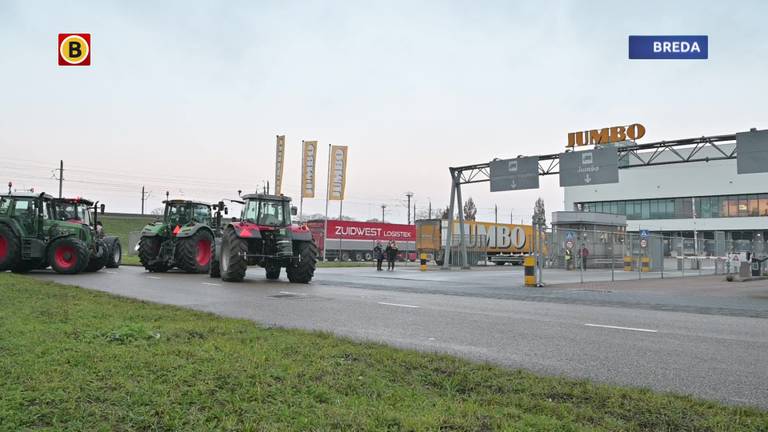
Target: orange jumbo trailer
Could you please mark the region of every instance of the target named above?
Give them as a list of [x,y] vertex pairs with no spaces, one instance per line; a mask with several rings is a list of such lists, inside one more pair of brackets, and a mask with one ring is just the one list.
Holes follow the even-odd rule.
[[[474,248],[480,247],[485,249],[490,260],[500,265],[506,263],[521,264],[524,256],[530,254],[532,250],[533,230],[532,225],[510,224],[476,221],[464,221],[467,248]],[[442,265],[444,252],[447,236],[447,220],[435,219],[416,220],[416,249],[419,254],[426,253],[430,259],[434,260],[438,265]],[[454,245],[458,244],[459,228],[459,221],[455,221],[453,229]]]

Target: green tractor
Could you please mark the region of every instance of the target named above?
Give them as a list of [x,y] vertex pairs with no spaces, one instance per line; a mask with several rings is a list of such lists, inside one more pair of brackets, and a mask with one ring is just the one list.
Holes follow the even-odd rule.
[[44,193],[0,194],[0,271],[10,270],[19,273],[24,273],[36,269],[44,269],[50,265],[55,272],[65,274],[75,274],[84,271],[94,270],[94,264],[90,264],[92,260],[98,261],[104,252],[99,246],[95,226],[86,222],[91,221],[90,212],[86,211],[80,219],[63,220],[57,219],[55,201],[53,197]]
[[[306,225],[300,226],[291,224],[291,215],[296,215],[296,208],[290,206],[290,198],[281,195],[249,194],[242,197],[243,201],[231,200],[243,205],[240,219],[234,218],[221,229],[222,235],[214,242],[213,259],[210,270],[210,277],[220,277],[225,281],[243,281],[248,265],[258,265],[265,268],[267,279],[274,280],[279,278],[282,268],[285,268],[289,281],[295,283],[309,283],[314,276],[318,254],[318,250],[313,240],[311,232]],[[221,218],[220,213],[224,203],[218,203],[217,221]]]
[[210,267],[212,246],[214,238],[214,224],[212,218],[211,205],[203,202],[184,200],[164,200],[165,208],[163,220],[155,222],[144,227],[142,231],[140,240],[136,247],[142,265],[150,272],[165,272],[174,267],[190,273],[207,273]]
[[122,248],[118,237],[106,235],[102,224],[98,219],[98,212],[104,213],[104,204],[99,205],[95,202],[80,197],[76,198],[53,198],[54,219],[72,223],[80,223],[90,226],[94,229],[97,253],[91,257],[85,271],[97,271],[104,267],[111,268],[118,268],[122,261]]

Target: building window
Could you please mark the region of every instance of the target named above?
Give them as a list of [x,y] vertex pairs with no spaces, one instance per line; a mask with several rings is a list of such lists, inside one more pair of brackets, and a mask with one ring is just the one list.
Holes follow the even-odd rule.
[[750,194],[722,196],[687,197],[658,199],[575,203],[575,208],[583,211],[623,215],[629,220],[660,219],[688,219],[693,217],[700,218],[747,217],[768,216],[768,193],[764,194]]

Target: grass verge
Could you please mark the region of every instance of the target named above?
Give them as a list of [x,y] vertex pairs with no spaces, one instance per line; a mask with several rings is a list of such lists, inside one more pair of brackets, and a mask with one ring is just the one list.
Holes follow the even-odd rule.
[[447,356],[420,353],[368,343],[358,343],[320,333],[264,327],[248,321],[223,318],[179,308],[150,304],[5,273],[0,279],[0,430],[38,429],[69,430],[389,430],[540,430],[735,431],[768,429],[768,413],[749,408],[724,406],[686,397],[594,384],[587,381],[550,377],[474,363]]

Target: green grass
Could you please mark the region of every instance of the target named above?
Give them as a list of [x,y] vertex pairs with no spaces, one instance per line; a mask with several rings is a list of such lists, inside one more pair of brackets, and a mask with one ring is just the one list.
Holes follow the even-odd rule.
[[223,318],[179,308],[150,304],[5,273],[0,279],[0,430],[249,430],[270,431],[302,430],[408,430],[479,431],[502,430],[711,431],[768,430],[768,413],[749,408],[729,407],[685,397],[594,384],[586,381],[538,376],[527,372],[468,362],[452,357],[401,350],[370,343],[357,343],[326,334],[266,327],[248,321]]
[[131,218],[119,216],[100,215],[99,220],[103,221],[105,232],[109,235],[118,236],[122,245],[124,254],[124,260],[129,251],[127,249],[129,245],[128,238],[128,233],[134,231],[140,231],[145,225],[154,221],[156,216],[147,216],[140,218]]

